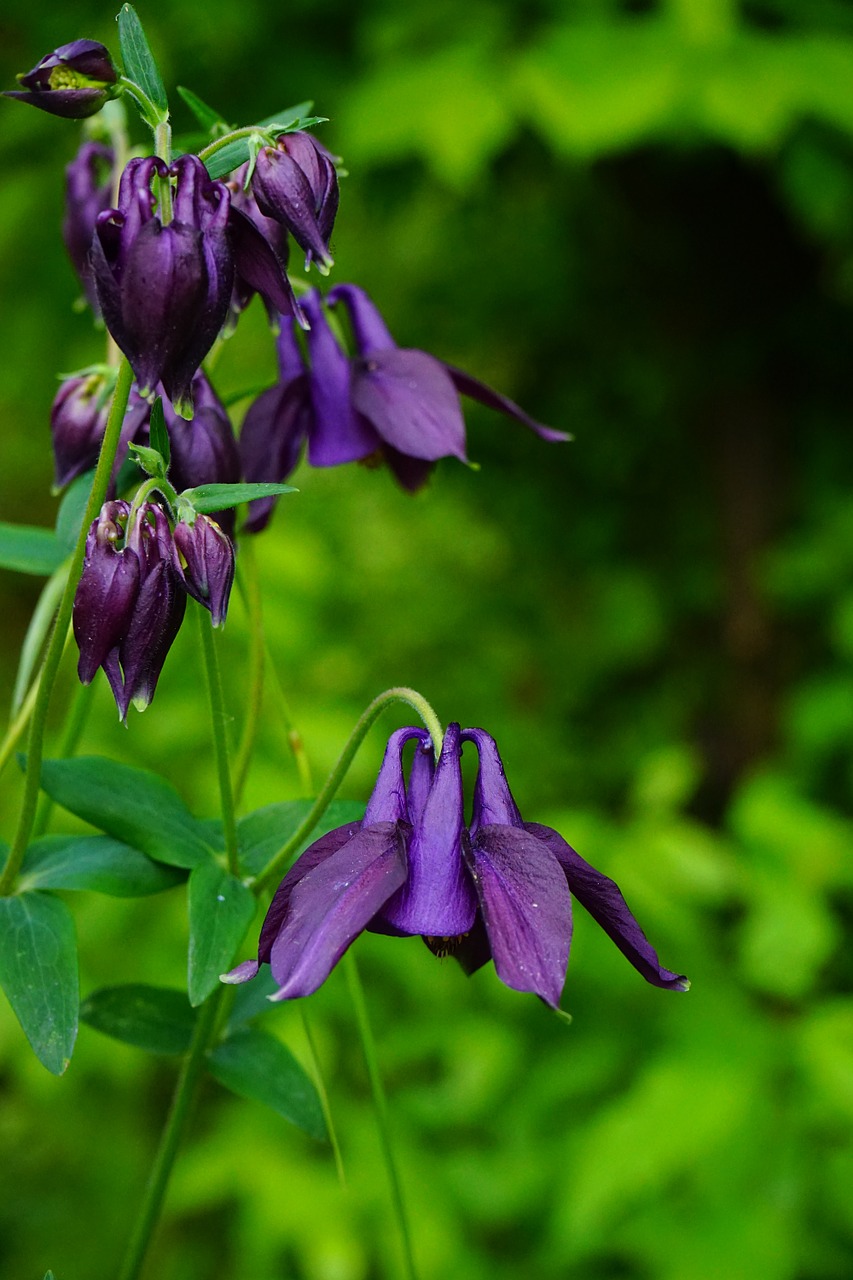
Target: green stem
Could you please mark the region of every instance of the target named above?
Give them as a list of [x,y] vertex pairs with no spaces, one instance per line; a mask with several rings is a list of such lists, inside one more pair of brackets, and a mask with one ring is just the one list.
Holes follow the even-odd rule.
[[[74,755],[93,703],[92,686],[78,684],[67,720],[65,730],[58,747],[58,757],[64,759]],[[46,793],[42,793],[34,822],[31,838],[37,838],[46,831],[54,801]]]
[[[164,120],[159,121],[154,130],[154,147],[156,155],[169,167],[172,161],[171,128],[168,117]],[[168,176],[162,177],[158,175],[157,181],[159,201],[159,207],[158,211],[161,225],[166,227],[172,220],[172,198],[170,180]]]
[[228,869],[236,877],[239,873],[239,860],[234,801],[228,751],[228,723],[216,650],[213,629],[209,624],[209,615],[200,604],[196,612],[201,639],[211,719],[212,736],[217,769]]
[[0,744],[0,773],[1,775],[24,733],[32,715],[38,693],[40,674],[32,683],[23,702],[14,719],[11,723],[3,740]]
[[0,879],[0,895],[7,895],[12,891],[31,834],[39,791],[44,737],[48,709],[70,623],[73,601],[83,564],[89,527],[97,516],[106,496],[129,396],[133,375],[127,360],[122,359],[92,487],[70,566],[68,579],[44,658],[30,729],[25,787],[16,834]]
[[265,649],[261,595],[259,586],[253,537],[242,539],[238,564],[238,584],[248,617],[250,642],[249,647],[249,684],[247,709],[240,740],[234,774],[234,792],[239,802],[245,786],[257,736],[263,702]]
[[344,966],[362,1045],[370,1082],[377,1122],[394,1211],[400,1235],[403,1255],[403,1271],[408,1280],[418,1280],[412,1249],[410,1233],[401,1184],[392,1145],[386,1099],[378,1064],[375,1042],[368,1016],[364,993],[355,959],[351,951],[344,956]]
[[304,999],[300,1004],[300,1011],[303,1028],[311,1062],[314,1081],[319,1096],[340,1185],[345,1188],[346,1181],[342,1158],[326,1089],[309,1019],[306,1010]]
[[298,828],[257,877],[247,882],[256,893],[279,878],[294,852],[315,827],[336,793],[368,731],[385,708],[395,702],[405,702],[417,712],[431,736],[437,760],[440,754],[443,735],[440,724],[430,704],[415,690],[405,687],[394,687],[377,696],[362,714],[314,804]]
[[258,136],[266,140],[267,136],[264,130],[255,126],[246,126],[232,131],[214,140],[201,150],[198,154],[200,160],[205,163],[220,151],[233,142]]
[[211,1042],[223,996],[222,989],[217,991],[201,1006],[190,1046],[181,1068],[167,1121],[163,1131],[144,1197],[119,1275],[117,1280],[138,1280],[156,1223],[160,1215],[168,1183],[199,1080],[203,1071],[206,1052]]

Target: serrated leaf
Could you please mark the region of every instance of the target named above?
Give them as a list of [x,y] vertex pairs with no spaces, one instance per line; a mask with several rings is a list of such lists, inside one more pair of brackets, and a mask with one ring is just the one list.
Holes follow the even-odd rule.
[[94,470],[90,470],[75,478],[68,487],[60,504],[55,525],[55,533],[60,544],[68,555],[75,549],[81,525],[85,513],[95,474]]
[[41,786],[53,800],[100,830],[140,850],[149,857],[172,866],[190,868],[211,857],[212,851],[201,828],[171,784],[150,771],[116,762],[105,757],[93,756],[42,762]]
[[53,531],[44,528],[0,522],[0,567],[23,573],[45,576],[53,574],[66,558],[66,554]]
[[254,895],[244,884],[213,861],[195,867],[189,879],[188,894],[189,929],[188,986],[190,1003],[197,1007],[219,984],[219,975],[232,966],[235,952],[255,914],[256,902]]
[[211,513],[262,497],[269,497],[297,491],[293,486],[282,484],[265,484],[208,484],[184,491],[180,497],[190,501],[197,512]]
[[165,475],[168,470],[171,456],[170,447],[170,441],[161,397],[157,396],[152,407],[150,415],[149,438],[151,447],[159,453],[163,462],[163,467],[160,474]]
[[222,1041],[209,1055],[208,1066],[211,1073],[219,1082],[239,1095],[266,1105],[316,1139],[326,1139],[326,1128],[319,1096],[313,1082],[286,1046],[270,1034],[253,1028],[244,1028]]
[[228,130],[229,126],[220,113],[206,103],[190,89],[178,85],[177,90],[178,94],[193,114],[200,125],[209,132],[219,131],[223,129]]
[[181,882],[184,878],[180,871],[153,861],[138,850],[109,836],[49,835],[36,840],[27,849],[21,872],[21,888],[26,889],[59,889],[88,890],[118,897],[136,897],[158,893]]
[[[244,816],[238,823],[238,842],[243,870],[252,876],[260,873],[274,855],[292,836],[310,811],[314,802],[309,800],[273,803]],[[363,818],[366,806],[358,802],[348,801],[334,801],[300,846],[299,853],[322,835],[336,828]]]
[[125,75],[137,84],[165,118],[168,114],[168,101],[164,85],[137,13],[130,4],[124,4],[118,15],[119,40]]
[[99,989],[88,996],[81,1005],[80,1017],[88,1025],[113,1038],[154,1053],[181,1054],[189,1047],[197,1016],[188,1003],[185,993],[176,989],[156,987],[143,984],[129,984]]
[[68,567],[63,565],[46,582],[40,594],[22,645],[12,698],[12,714],[16,715],[26,696],[32,676],[59,605],[67,581]]
[[60,1076],[68,1066],[76,1039],[79,1001],[76,942],[73,920],[65,904],[51,894],[27,893],[0,898],[0,983],[37,1057],[50,1072]]

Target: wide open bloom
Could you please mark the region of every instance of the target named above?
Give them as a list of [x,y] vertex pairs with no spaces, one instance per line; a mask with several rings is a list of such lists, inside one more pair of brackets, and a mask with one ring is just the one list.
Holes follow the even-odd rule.
[[[469,974],[492,958],[500,980],[515,990],[534,993],[557,1008],[566,977],[572,926],[570,894],[574,894],[647,981],[668,990],[687,990],[687,978],[663,968],[615,883],[592,868],[553,829],[522,821],[508,786],[496,744],[485,731],[448,726],[437,766],[428,734],[414,727],[392,733],[365,818],[332,831],[311,845],[287,873],[274,897],[260,933],[257,961],[246,961],[222,979],[237,984],[255,976],[261,963],[269,963],[278,988],[273,1000],[308,995],[319,987],[354,939],[364,930],[400,936],[421,935],[435,955],[454,955]],[[460,755],[463,742],[473,742],[480,758],[470,828],[465,825]],[[402,749],[412,738],[417,742],[407,784],[403,776]]]
[[[176,411],[186,418],[192,415],[191,379],[222,329],[228,313],[234,275],[233,254],[228,229],[230,193],[223,183],[212,181],[199,157],[184,154],[168,169],[157,156],[131,160],[122,174],[117,207],[97,216],[91,259],[97,297],[107,328],[131,364],[142,396],[150,399],[161,381]],[[151,185],[154,177],[175,179],[172,220],[165,224],[154,211],[156,200]]]
[[5,95],[28,103],[55,115],[67,118],[83,118],[96,114],[117,91],[117,73],[108,50],[100,43],[86,39],[78,39],[55,50],[41,59],[32,70],[16,77],[24,89],[16,91],[6,91]]
[[[245,478],[254,482],[280,482],[294,469],[305,441],[310,465],[323,468],[355,461],[384,460],[404,489],[414,492],[424,485],[437,459],[451,455],[467,461],[465,427],[459,396],[465,394],[522,423],[547,441],[565,441],[570,437],[535,421],[519,406],[470,375],[422,351],[398,348],[381,316],[365,292],[354,285],[340,285],[328,294],[328,304],[343,303],[349,312],[356,351],[351,357],[343,350],[330,327],[320,294],[313,290],[301,302],[311,326],[306,335],[308,363],[304,359],[291,325],[283,325],[278,341],[280,380],[252,405],[245,418],[240,443]],[[246,527],[255,532],[265,526],[274,500],[263,500],[252,505]]]

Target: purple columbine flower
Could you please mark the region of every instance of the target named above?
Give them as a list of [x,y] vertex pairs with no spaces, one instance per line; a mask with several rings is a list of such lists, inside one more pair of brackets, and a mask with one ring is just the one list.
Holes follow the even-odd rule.
[[280,137],[276,147],[265,147],[259,152],[251,182],[252,190],[261,213],[283,225],[306,253],[306,267],[314,260],[321,269],[327,270],[334,264],[329,249],[329,242],[338,208],[339,196],[337,175],[331,154],[309,133],[297,131]]
[[100,43],[85,39],[80,39],[60,47],[44,57],[32,70],[17,77],[24,91],[6,91],[5,96],[19,99],[57,116],[68,118],[83,118],[96,114],[117,91],[117,73],[108,50]]
[[110,208],[112,191],[112,169],[114,158],[112,149],[98,142],[86,142],[80,148],[75,158],[66,168],[66,199],[63,226],[63,238],[69,257],[82,285],[88,302],[98,315],[99,309],[91,265],[90,257],[97,216]]
[[[227,229],[231,196],[224,184],[210,180],[202,162],[195,155],[181,155],[168,170],[157,157],[130,160],[121,178],[118,207],[98,216],[92,248],[92,264],[98,300],[108,329],[132,365],[142,395],[149,399],[160,381],[177,412],[186,418],[192,416],[191,384],[193,376],[226,322],[235,268]],[[172,221],[164,224],[154,211],[156,201],[150,186],[155,175],[175,178]]]
[[[310,326],[306,336],[308,362],[304,359],[291,325],[283,325],[278,341],[280,376],[278,384],[261,395],[246,414],[240,440],[244,476],[253,482],[280,482],[291,473],[307,440],[308,463],[319,468],[379,458],[385,461],[402,487],[412,493],[422,487],[439,457],[454,456],[466,461],[465,426],[458,395],[463,393],[519,421],[549,442],[565,441],[571,437],[536,422],[516,404],[478,380],[422,351],[397,348],[380,314],[363,290],[353,285],[341,285],[329,292],[329,303],[343,302],[350,314],[356,353],[352,358],[342,348],[330,328],[320,294],[313,290],[302,301]],[[252,503],[246,529],[257,532],[267,524],[274,499]]]
[[[392,733],[364,819],[333,830],[310,846],[288,872],[274,896],[260,934],[257,960],[243,962],[222,980],[238,984],[255,976],[261,963],[269,963],[278,988],[273,1000],[308,995],[319,987],[354,939],[364,930],[400,936],[421,935],[435,955],[454,955],[469,974],[491,959],[502,982],[515,990],[533,993],[557,1008],[566,977],[572,928],[571,893],[577,897],[649,983],[670,990],[687,990],[687,978],[664,969],[613,881],[595,871],[551,828],[523,823],[506,782],[496,743],[485,731],[448,726],[437,765],[427,733],[414,727]],[[460,754],[462,742],[472,742],[480,753],[470,829],[465,826]],[[403,776],[402,749],[412,738],[417,743],[407,784]]]
[[84,565],[73,608],[73,628],[80,652],[78,674],[82,683],[89,684],[99,666],[105,671],[123,722],[131,703],[143,711],[152,700],[165,658],[180,628],[186,605],[186,588],[174,540],[166,513],[157,504],[146,502],[134,513],[128,502],[107,502],[88,533]]
[[[58,490],[81,474],[95,466],[102,443],[108,412],[108,401],[114,386],[114,378],[98,372],[73,376],[62,383],[51,408],[51,427],[55,469],[55,485]],[[150,405],[140,397],[134,384],[131,390],[129,405],[122,425],[112,477],[114,481],[127,456],[128,444],[141,441],[147,436]]]
[[278,332],[282,315],[294,317],[302,327],[307,327],[307,322],[295,298],[287,273],[289,249],[286,229],[280,222],[261,213],[251,189],[246,190],[244,185],[248,166],[243,165],[226,184],[232,193],[229,226],[235,259],[234,284],[230,306],[230,327],[234,326],[256,292],[260,295],[267,310],[272,327]]
[[175,544],[184,562],[183,579],[187,591],[210,612],[212,625],[217,628],[225,621],[235,569],[235,555],[233,543],[217,521],[202,513],[198,515],[192,525],[180,521],[174,529]]

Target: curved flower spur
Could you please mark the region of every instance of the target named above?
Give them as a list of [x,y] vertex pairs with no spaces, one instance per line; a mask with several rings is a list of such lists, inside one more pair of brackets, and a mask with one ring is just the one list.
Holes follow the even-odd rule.
[[[364,819],[333,830],[313,843],[291,867],[274,896],[259,936],[258,959],[244,962],[222,978],[235,984],[254,978],[262,963],[269,963],[278,988],[274,1001],[308,995],[319,987],[356,937],[364,930],[398,936],[420,935],[435,955],[453,955],[470,975],[491,959],[502,982],[512,989],[535,994],[556,1009],[565,983],[572,931],[571,894],[576,897],[648,982],[669,990],[687,990],[687,977],[663,968],[615,883],[589,865],[551,828],[522,820],[507,783],[496,743],[484,730],[448,726],[437,765],[428,733],[410,726],[392,733]],[[480,757],[470,827],[465,826],[460,752],[464,742],[474,743]],[[406,784],[402,759],[403,747],[413,739],[416,745]]]

